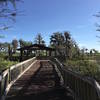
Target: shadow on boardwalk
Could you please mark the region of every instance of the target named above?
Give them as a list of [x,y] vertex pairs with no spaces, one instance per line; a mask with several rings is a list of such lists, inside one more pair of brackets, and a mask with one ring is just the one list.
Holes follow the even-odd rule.
[[67,95],[67,92],[61,87],[60,86],[59,82],[59,78],[53,66],[47,61],[40,61],[42,62],[37,61],[34,66],[31,67],[20,79],[16,81],[14,85],[11,87],[10,91],[7,96],[6,100],[72,100],[70,96],[69,98]]

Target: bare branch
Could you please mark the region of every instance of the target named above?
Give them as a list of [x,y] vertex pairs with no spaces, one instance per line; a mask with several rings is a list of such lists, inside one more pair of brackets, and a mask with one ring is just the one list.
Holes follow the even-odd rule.
[[100,38],[100,36],[97,36],[95,37]]

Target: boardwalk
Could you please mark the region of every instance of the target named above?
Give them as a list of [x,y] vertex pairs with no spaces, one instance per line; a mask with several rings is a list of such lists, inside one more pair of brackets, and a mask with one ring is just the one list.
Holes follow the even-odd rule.
[[34,66],[32,66],[27,72],[26,71],[24,75],[17,80],[11,88],[9,93],[8,94],[6,98],[6,100],[72,100],[70,96],[67,96],[67,94],[66,90],[61,87],[59,82],[59,78],[56,72],[54,67],[49,63],[51,62],[45,61],[37,61]]

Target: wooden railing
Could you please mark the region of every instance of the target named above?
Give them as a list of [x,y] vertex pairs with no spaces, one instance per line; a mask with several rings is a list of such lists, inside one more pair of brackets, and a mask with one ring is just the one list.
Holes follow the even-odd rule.
[[70,70],[65,69],[64,65],[60,63],[60,62],[59,60],[55,58],[56,59],[51,60],[55,63],[55,65],[59,70],[63,78],[64,84],[63,86],[66,88],[72,93],[74,100],[100,100],[100,85],[93,79],[88,77],[84,77],[77,73],[73,72]]
[[3,72],[0,76],[0,99],[4,100],[5,96],[9,90],[10,88],[17,79],[33,65],[34,62],[35,64],[36,59],[43,60],[51,60],[53,62],[54,66],[58,68],[59,71],[61,76],[63,79],[63,86],[66,88],[72,93],[74,100],[100,100],[100,85],[93,79],[88,77],[84,77],[77,73],[73,72],[70,70],[65,69],[64,65],[62,63],[61,64],[59,60],[55,58],[56,59],[53,59],[49,57],[43,57],[45,58],[41,57],[42,58],[38,57],[37,58],[33,58],[20,63],[11,67]]
[[6,95],[10,88],[17,79],[26,71],[32,66],[36,59],[35,57],[30,59],[15,65],[10,67],[10,68],[6,70],[0,74],[0,100],[4,100],[5,99],[5,95]]

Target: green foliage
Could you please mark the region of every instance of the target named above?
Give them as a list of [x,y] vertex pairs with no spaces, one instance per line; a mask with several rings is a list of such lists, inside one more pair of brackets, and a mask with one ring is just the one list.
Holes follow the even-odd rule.
[[54,32],[52,36],[51,34],[50,40],[50,44],[55,47],[59,46],[64,45],[64,37],[62,33],[58,32],[55,33]]
[[65,61],[67,62],[65,63],[67,67],[65,67],[75,72],[79,73],[84,76],[87,76],[92,77],[98,80],[99,80],[100,74],[100,66],[97,62],[96,60],[67,60],[69,61]]
[[8,47],[9,43],[7,42],[3,42],[5,43],[0,43],[0,51],[3,52],[1,51],[5,52],[8,52]]
[[39,33],[36,37],[34,43],[37,44],[45,45],[45,41],[43,39],[42,35]]
[[61,32],[55,32],[57,33],[53,33],[51,36],[50,41],[51,46],[55,48],[56,50],[57,56],[66,56],[67,59],[69,59],[73,58],[74,55],[74,57],[79,56],[80,50],[76,42],[74,41],[76,40],[73,40],[69,32],[59,33]]
[[8,61],[3,59],[0,59],[0,71],[4,70],[13,65],[17,63],[17,62]]
[[15,53],[18,46],[18,41],[16,39],[12,40],[12,42],[13,52]]
[[30,41],[26,41],[22,39],[19,40],[20,47],[28,46],[32,45],[32,42]]
[[13,65],[17,63],[19,62],[8,61],[10,60],[5,60],[6,54],[5,52],[0,52],[0,71],[4,70]]
[[4,59],[6,55],[6,53],[4,52],[0,52],[0,62],[2,58],[3,59]]

